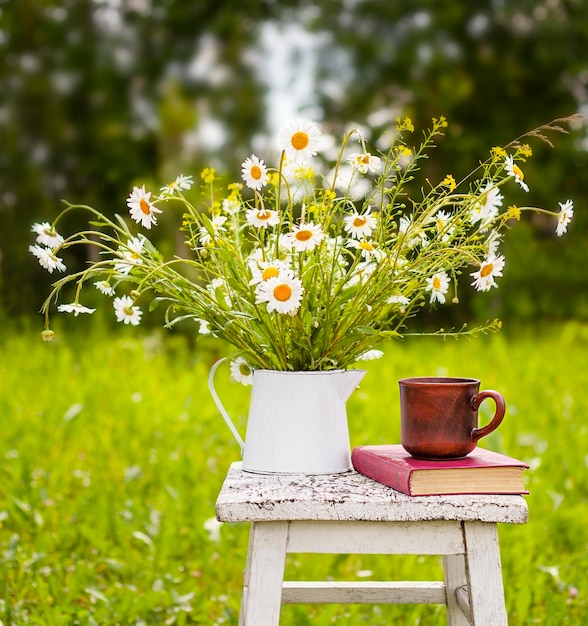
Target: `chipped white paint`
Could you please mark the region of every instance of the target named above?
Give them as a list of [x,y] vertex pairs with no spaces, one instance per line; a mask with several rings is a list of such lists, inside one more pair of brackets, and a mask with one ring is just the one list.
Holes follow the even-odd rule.
[[[466,495],[462,496],[409,497],[354,472],[329,476],[261,476],[243,472],[239,463],[232,465],[217,501],[217,519],[226,522],[252,522],[239,626],[278,626],[281,603],[445,603],[449,626],[507,626],[507,621],[496,522],[525,524],[527,517],[527,504],[521,496]],[[387,581],[353,582],[283,581],[285,559],[288,552],[399,554],[442,554],[445,574],[443,581]]]

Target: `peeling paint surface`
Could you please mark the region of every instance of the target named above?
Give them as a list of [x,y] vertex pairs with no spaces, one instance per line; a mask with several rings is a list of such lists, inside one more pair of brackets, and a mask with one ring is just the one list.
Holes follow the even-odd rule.
[[307,520],[382,521],[403,521],[448,520],[523,524],[527,521],[528,509],[525,499],[518,495],[469,495],[409,496],[377,482],[352,470],[341,474],[317,475],[265,475],[243,472],[240,463],[232,463],[216,503],[217,520],[225,522]]

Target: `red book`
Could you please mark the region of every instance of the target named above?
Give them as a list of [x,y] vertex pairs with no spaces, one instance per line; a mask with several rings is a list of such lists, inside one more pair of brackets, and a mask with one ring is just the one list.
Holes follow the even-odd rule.
[[498,453],[477,447],[469,455],[462,459],[434,461],[415,459],[398,444],[370,445],[357,447],[352,450],[352,464],[356,471],[377,481],[409,495],[482,494],[527,494],[522,477],[523,471],[529,467],[525,462]]

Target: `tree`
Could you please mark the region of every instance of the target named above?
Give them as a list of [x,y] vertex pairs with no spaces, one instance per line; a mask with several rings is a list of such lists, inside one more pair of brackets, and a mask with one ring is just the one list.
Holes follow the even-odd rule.
[[[260,76],[254,52],[259,56],[259,35],[268,22],[309,31],[317,40],[314,102],[326,129],[338,135],[351,121],[372,129],[374,141],[397,115],[410,115],[417,128],[428,127],[431,117],[446,116],[449,121],[448,135],[429,162],[426,174],[433,180],[450,172],[458,179],[494,145],[502,145],[534,126],[585,108],[588,100],[588,16],[580,0],[508,2],[487,0],[471,4],[453,0],[440,4],[431,0],[360,0],[353,2],[229,1],[125,0],[0,0],[0,47],[5,63],[0,72],[3,88],[0,97],[0,209],[3,227],[0,237],[0,310],[7,314],[34,310],[52,278],[36,267],[28,252],[30,222],[54,218],[61,198],[91,204],[110,212],[125,211],[124,200],[134,182],[152,179],[155,185],[185,168],[192,174],[209,163],[239,177],[239,163],[251,152],[253,140],[269,118],[264,106],[265,90],[272,77]],[[588,316],[586,268],[588,251],[581,243],[588,227],[588,217],[580,204],[588,183],[579,173],[587,166],[585,127],[557,140],[557,153],[544,145],[532,145],[536,153],[525,172],[532,186],[526,201],[548,202],[552,208],[569,196],[577,201],[576,215],[565,244],[553,237],[552,223],[540,221],[528,225],[530,241],[544,240],[536,252],[536,275],[531,271],[521,239],[513,241],[503,287],[488,296],[487,307],[499,308],[503,314],[553,314]],[[205,142],[210,127],[218,130],[214,142]],[[294,96],[299,86],[294,82],[289,89]],[[273,43],[278,52],[286,40]],[[555,292],[557,300],[543,296]]]

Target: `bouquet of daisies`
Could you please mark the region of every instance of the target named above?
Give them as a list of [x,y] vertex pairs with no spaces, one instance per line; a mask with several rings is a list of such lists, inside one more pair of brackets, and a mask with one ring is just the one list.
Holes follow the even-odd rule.
[[[169,327],[184,319],[195,322],[195,331],[223,340],[232,346],[234,373],[245,383],[252,369],[297,370],[327,370],[347,368],[355,362],[379,356],[382,341],[408,334],[407,323],[423,305],[444,304],[456,290],[460,273],[477,292],[496,288],[506,262],[500,251],[503,232],[527,210],[553,214],[556,234],[563,235],[574,212],[571,199],[561,203],[558,210],[507,205],[503,194],[515,185],[528,192],[523,162],[532,155],[529,146],[518,139],[504,148],[497,148],[463,180],[457,182],[450,173],[419,192],[418,198],[408,196],[407,187],[447,124],[444,118],[434,119],[419,143],[409,141],[415,131],[410,119],[403,118],[391,130],[388,150],[374,154],[356,129],[343,136],[335,162],[327,165],[320,157],[322,135],[318,125],[309,121],[294,122],[281,132],[280,149],[272,166],[253,153],[242,162],[242,181],[226,185],[210,167],[201,173],[204,200],[195,206],[189,199],[194,177],[181,175],[155,193],[137,185],[127,199],[129,218],[110,218],[90,206],[68,204],[53,223],[34,224],[37,241],[29,249],[49,272],[67,272],[62,256],[73,246],[93,246],[100,252],[84,269],[57,279],[42,309],[47,319],[43,337],[50,340],[49,311],[67,285],[76,285],[72,302],[58,304],[57,309],[77,316],[95,311],[83,304],[82,289],[89,281],[110,299],[117,321],[138,326],[146,307],[166,306],[165,323]],[[163,212],[176,211],[186,253],[165,258],[147,236]],[[71,211],[87,212],[89,228],[63,237],[60,224]],[[546,139],[546,131],[566,132],[560,125],[560,119],[524,135]],[[501,326],[497,319],[476,330],[491,330]]]

